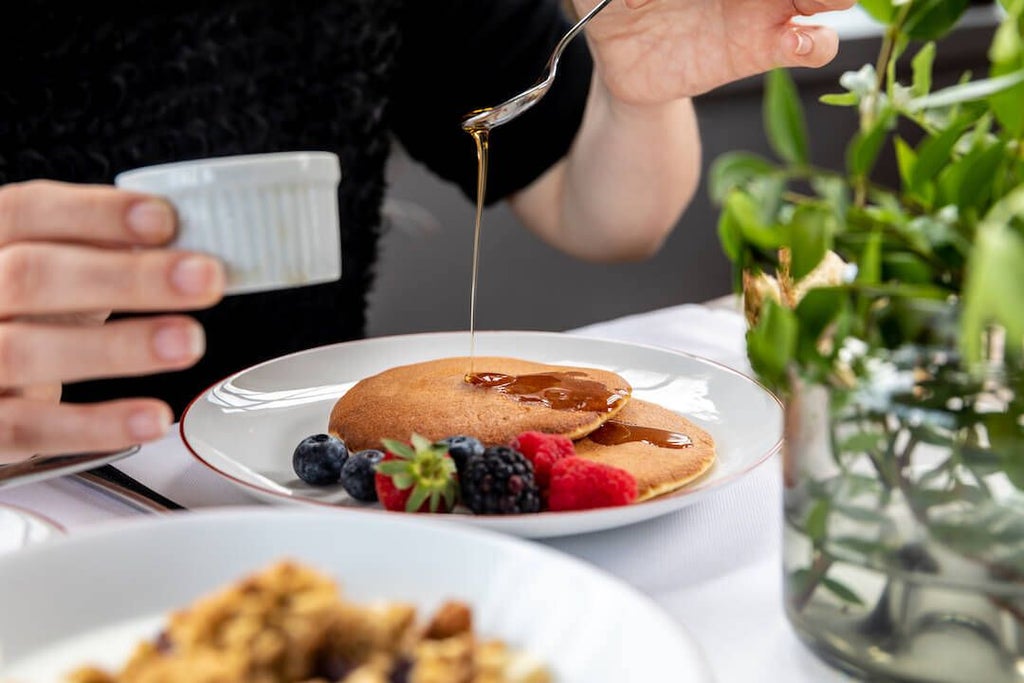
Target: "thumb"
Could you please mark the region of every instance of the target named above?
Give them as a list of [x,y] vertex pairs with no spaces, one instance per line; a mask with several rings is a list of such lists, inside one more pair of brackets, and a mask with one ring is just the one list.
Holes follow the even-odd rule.
[[819,26],[789,24],[781,31],[778,42],[776,66],[787,67],[821,67],[832,61],[838,53],[838,35],[830,28]]

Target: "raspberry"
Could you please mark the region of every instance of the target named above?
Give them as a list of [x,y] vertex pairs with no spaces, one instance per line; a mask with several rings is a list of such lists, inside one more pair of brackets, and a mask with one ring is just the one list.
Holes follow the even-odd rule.
[[463,501],[475,514],[514,514],[540,512],[540,492],[535,482],[531,463],[520,453],[507,446],[495,446],[486,449],[483,454],[470,456],[466,464],[460,481]]
[[575,448],[573,442],[567,437],[557,434],[548,434],[536,431],[528,431],[520,434],[511,441],[510,446],[524,455],[533,464],[535,480],[542,491],[546,491],[549,485],[552,465],[563,458],[575,456]]
[[558,460],[551,469],[551,478],[548,493],[548,508],[553,511],[581,510],[626,505],[635,501],[637,497],[637,482],[631,474],[622,469],[580,457],[576,456]]

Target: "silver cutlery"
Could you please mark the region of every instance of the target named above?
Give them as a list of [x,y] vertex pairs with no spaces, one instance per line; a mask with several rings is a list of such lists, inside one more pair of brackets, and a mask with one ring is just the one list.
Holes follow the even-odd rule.
[[611,0],[602,0],[573,26],[562,38],[553,50],[541,79],[536,84],[499,105],[472,112],[462,123],[464,130],[489,130],[508,122],[520,115],[537,103],[550,89],[555,77],[559,60],[566,47],[578,33],[582,31],[585,25],[611,2]]

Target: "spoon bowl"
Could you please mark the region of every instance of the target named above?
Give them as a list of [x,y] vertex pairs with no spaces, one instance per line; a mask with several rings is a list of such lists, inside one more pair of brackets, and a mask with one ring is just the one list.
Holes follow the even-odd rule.
[[489,131],[516,118],[537,103],[549,90],[555,78],[559,59],[567,46],[577,34],[581,32],[588,22],[609,4],[613,0],[602,0],[576,23],[562,38],[554,49],[547,63],[543,76],[536,84],[499,105],[473,111],[463,120],[463,128],[468,131]]

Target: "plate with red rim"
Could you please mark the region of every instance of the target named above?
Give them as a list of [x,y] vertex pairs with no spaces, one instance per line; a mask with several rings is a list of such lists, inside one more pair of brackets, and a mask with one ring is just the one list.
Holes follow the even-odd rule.
[[[384,511],[378,504],[359,503],[347,495],[341,486],[315,487],[302,483],[293,472],[291,455],[302,438],[327,431],[329,413],[338,397],[363,378],[398,365],[469,354],[471,337],[465,332],[437,332],[367,339],[314,348],[261,363],[216,383],[191,401],[179,424],[183,441],[195,459],[257,499],[271,503],[330,507],[350,514],[405,514]],[[684,416],[710,433],[716,442],[717,462],[702,478],[681,489],[647,501],[626,506],[580,511],[498,516],[464,514],[436,515],[431,517],[444,522],[466,523],[518,536],[536,538],[561,536],[610,529],[652,519],[684,508],[742,478],[778,452],[782,441],[782,405],[775,396],[754,380],[716,362],[666,348],[552,332],[492,331],[477,333],[473,349],[478,356],[510,356],[546,363],[601,368],[616,372],[632,384],[634,397],[657,403]]]

